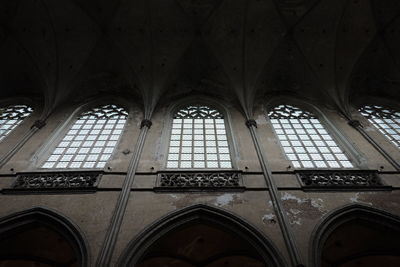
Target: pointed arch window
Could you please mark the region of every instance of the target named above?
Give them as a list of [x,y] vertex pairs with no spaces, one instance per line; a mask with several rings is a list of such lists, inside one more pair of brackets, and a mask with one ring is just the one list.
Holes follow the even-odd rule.
[[271,109],[268,114],[270,120],[287,157],[292,163],[295,168],[352,168],[353,165],[343,151],[331,136],[316,116],[312,113],[290,105],[280,105]]
[[173,115],[173,120],[171,134],[168,152],[167,164],[167,168],[192,169],[190,168],[203,169],[216,169],[221,168],[228,169],[232,167],[230,152],[225,124],[224,115],[216,109],[206,105],[194,104],[183,107]]
[[359,109],[360,113],[383,134],[387,138],[399,148],[400,148],[400,111],[388,108],[378,105],[367,105]]
[[66,134],[56,147],[41,168],[104,168],[107,162],[111,156],[119,140],[126,122],[128,114],[124,109],[115,105],[104,105],[85,112],[80,115]]
[[2,140],[14,129],[27,117],[33,112],[32,108],[26,105],[12,105],[2,108],[0,108],[0,141]]

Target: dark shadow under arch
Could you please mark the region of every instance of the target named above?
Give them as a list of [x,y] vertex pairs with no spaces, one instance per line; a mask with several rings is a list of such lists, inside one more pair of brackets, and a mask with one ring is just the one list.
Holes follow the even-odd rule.
[[[357,204],[344,207],[334,211],[327,216],[315,229],[311,237],[311,244],[309,253],[310,257],[310,266],[317,267],[323,266],[322,261],[323,251],[325,244],[331,236],[345,227],[348,229],[370,229],[378,233],[383,229],[385,230],[384,234],[392,233],[390,242],[396,242],[400,245],[400,217],[385,211],[376,209],[371,207]],[[399,257],[396,261],[400,259],[400,246],[392,246],[393,249],[371,246],[362,242],[362,238],[368,239],[368,237],[360,236],[360,240],[353,240],[360,243],[359,248],[364,251],[354,253],[340,259],[340,255],[336,254],[336,261],[330,266],[352,266],[350,263],[362,258],[366,259],[380,256]],[[339,243],[334,246],[344,246]],[[343,232],[340,234],[346,236]],[[373,240],[374,242],[379,240]]]
[[[89,266],[88,247],[82,235],[77,226],[63,216],[53,211],[43,208],[38,207],[9,215],[0,219],[0,247],[2,242],[7,242],[7,240],[13,240],[15,236],[20,236],[20,240],[24,240],[23,234],[27,232],[32,234],[40,230],[47,233],[54,233],[54,237],[61,239],[70,247],[75,256],[76,262],[71,266]],[[55,265],[55,261],[50,260],[34,254],[24,253],[20,251],[6,253],[0,252],[0,260],[38,261],[51,266]],[[30,244],[28,239],[26,242],[28,243],[23,246],[32,246],[32,250],[37,249],[36,244]],[[40,240],[33,240],[39,242],[40,244]]]
[[[149,248],[164,236],[172,232],[177,229],[200,223],[206,225],[216,227],[230,233],[251,245],[254,250],[260,257],[264,264],[268,266],[287,266],[278,251],[270,240],[248,223],[234,215],[228,212],[217,208],[204,205],[195,205],[172,213],[162,218],[147,228],[133,240],[129,243],[127,247],[123,252],[119,259],[118,266],[135,266],[144,256]],[[189,259],[182,259],[183,262],[191,263]],[[249,255],[242,255],[246,257]],[[167,257],[168,255],[163,255]]]

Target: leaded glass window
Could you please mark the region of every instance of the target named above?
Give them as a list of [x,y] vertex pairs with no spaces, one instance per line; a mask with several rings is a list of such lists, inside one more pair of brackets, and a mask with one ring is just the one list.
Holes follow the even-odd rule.
[[0,108],[0,141],[2,140],[15,128],[27,117],[34,111],[31,107],[24,105],[11,105],[9,106],[4,108]]
[[95,108],[81,114],[63,138],[43,165],[42,168],[104,168],[118,142],[126,122],[128,114],[124,109],[115,105],[105,105]]
[[347,157],[316,116],[310,112],[302,110],[296,107],[288,105],[280,105],[273,108],[268,114],[273,127],[287,157],[292,163],[295,168],[352,168],[353,166]]
[[232,168],[231,159],[226,130],[224,118],[223,114],[217,110],[209,106],[197,104],[198,105],[189,105],[181,109],[174,114],[171,133],[167,162],[167,168],[191,169],[192,168],[200,169],[205,168],[215,169],[220,168]]
[[368,119],[370,123],[371,123],[382,133],[393,143],[400,149],[400,111],[396,111],[392,109],[386,108],[382,106],[376,105],[366,105],[359,110],[362,115]]

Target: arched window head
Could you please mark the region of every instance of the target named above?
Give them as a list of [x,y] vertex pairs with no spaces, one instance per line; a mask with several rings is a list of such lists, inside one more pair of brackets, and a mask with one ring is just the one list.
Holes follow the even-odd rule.
[[359,109],[360,113],[369,120],[369,122],[373,124],[381,132],[392,142],[400,149],[400,111],[395,111],[395,110],[376,105],[367,105]]
[[271,122],[287,157],[292,163],[295,168],[353,168],[352,164],[342,150],[327,131],[316,116],[310,112],[302,110],[296,107],[288,105],[280,105],[273,108],[268,114]]
[[124,109],[115,105],[105,105],[90,110],[81,114],[55,149],[43,165],[42,168],[103,168],[113,152],[124,128],[128,114]]
[[9,106],[4,108],[0,108],[0,141],[2,140],[15,128],[27,117],[34,111],[31,107],[24,105],[11,105]]
[[230,153],[225,126],[224,115],[217,110],[209,106],[198,104],[189,105],[181,109],[174,114],[167,161],[167,168],[191,169],[192,168],[205,168],[214,169],[223,168],[227,169],[232,168]]

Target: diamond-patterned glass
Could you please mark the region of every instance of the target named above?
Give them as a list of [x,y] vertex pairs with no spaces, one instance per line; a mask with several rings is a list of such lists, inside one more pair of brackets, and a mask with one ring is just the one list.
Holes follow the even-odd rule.
[[114,149],[125,125],[128,114],[124,109],[115,105],[104,105],[81,114],[67,133],[54,150],[50,156],[42,166],[42,168],[104,168]]
[[393,143],[400,149],[400,111],[395,110],[376,105],[367,105],[359,109],[360,113],[369,120],[370,123],[372,124],[382,133]]
[[167,168],[191,169],[192,168],[209,168],[213,169],[220,168],[228,169],[232,167],[230,152],[228,144],[223,114],[211,107],[204,105],[190,105],[181,109],[174,115],[171,133],[167,162]]
[[24,105],[10,105],[10,106],[2,108],[0,108],[0,141],[2,140],[14,129],[27,117],[34,111],[31,107]]
[[295,168],[352,168],[353,165],[343,151],[333,139],[315,115],[307,111],[302,110],[296,107],[288,105],[279,105],[270,110],[268,115],[278,138],[288,159],[290,160]]

